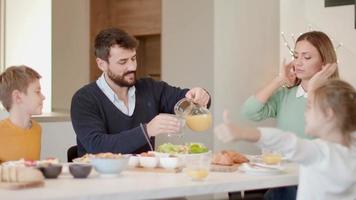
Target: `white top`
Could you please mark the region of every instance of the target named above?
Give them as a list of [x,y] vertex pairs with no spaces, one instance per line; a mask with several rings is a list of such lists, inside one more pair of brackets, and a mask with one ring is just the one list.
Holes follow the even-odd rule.
[[133,113],[135,108],[135,86],[130,87],[128,91],[128,107],[126,107],[123,101],[119,99],[116,93],[112,90],[108,84],[105,79],[104,73],[97,79],[96,83],[98,86],[108,98],[120,111],[129,116],[132,116]]
[[301,85],[302,84],[299,84],[297,89],[296,96],[297,98],[302,97],[307,98],[308,96],[308,94],[307,93]]
[[310,140],[306,140],[298,138],[292,133],[287,133],[275,128],[260,128],[261,134],[261,138],[257,143],[259,146],[273,150],[277,150],[284,154],[286,158],[301,164],[300,168],[299,183],[297,197],[300,200],[356,200],[356,145],[354,144],[349,148],[342,145],[319,139]]

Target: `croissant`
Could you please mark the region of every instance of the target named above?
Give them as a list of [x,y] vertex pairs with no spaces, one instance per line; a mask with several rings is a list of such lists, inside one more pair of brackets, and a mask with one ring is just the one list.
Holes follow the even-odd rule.
[[249,162],[249,160],[243,155],[237,152],[230,150],[226,150],[221,152],[226,155],[227,155],[232,159],[234,163],[239,164],[246,163],[244,162]]
[[220,153],[214,154],[212,161],[212,164],[220,165],[224,165],[229,166],[233,165],[234,163],[233,161],[228,155],[221,152]]

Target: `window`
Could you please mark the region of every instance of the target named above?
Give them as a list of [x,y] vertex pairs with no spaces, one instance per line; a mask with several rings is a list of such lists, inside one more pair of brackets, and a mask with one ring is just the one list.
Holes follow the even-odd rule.
[[3,68],[15,65],[26,65],[33,68],[40,73],[42,77],[41,80],[42,93],[46,96],[46,100],[44,102],[43,112],[46,113],[51,112],[52,59],[52,38],[51,33],[52,24],[51,11],[52,1],[44,0],[1,0],[2,10],[2,20],[3,18],[2,29],[4,42],[1,42],[4,49],[0,50],[3,56],[1,60]]

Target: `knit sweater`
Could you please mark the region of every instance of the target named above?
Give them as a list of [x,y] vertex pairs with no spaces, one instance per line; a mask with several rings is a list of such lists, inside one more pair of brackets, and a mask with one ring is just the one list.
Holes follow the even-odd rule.
[[[128,116],[121,112],[105,95],[95,82],[89,84],[83,87],[76,92],[72,99],[71,110],[71,118],[73,127],[77,137],[78,153],[79,157],[86,153],[98,153],[102,152],[125,153],[139,153],[150,150],[150,146],[146,138],[147,136],[140,125],[150,122],[154,117],[160,113],[173,113],[173,109],[176,102],[183,98],[188,90],[173,87],[164,82],[151,79],[140,79],[135,83],[136,91],[136,103],[134,112],[132,116]],[[154,138],[150,138],[151,145],[154,147]]]
[[242,115],[246,118],[250,120],[256,121],[260,121],[269,118],[275,118],[277,123],[277,128],[285,131],[289,131],[294,133],[302,138],[312,138],[306,135],[304,131],[305,124],[304,113],[305,108],[307,99],[303,97],[296,97],[297,87],[290,88],[292,89],[285,88],[281,88],[270,97],[266,103],[261,102],[254,96],[249,97],[244,104],[242,108]]

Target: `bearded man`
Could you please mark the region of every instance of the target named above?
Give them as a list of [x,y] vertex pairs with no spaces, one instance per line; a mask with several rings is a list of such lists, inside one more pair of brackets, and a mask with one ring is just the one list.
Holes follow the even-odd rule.
[[71,118],[73,127],[75,131],[77,140],[78,156],[81,156],[87,153],[97,153],[106,152],[130,154],[136,154],[154,149],[154,140],[156,135],[174,133],[180,130],[180,121],[176,118],[162,113],[173,113],[174,104],[183,98],[187,98],[199,105],[204,106],[209,106],[210,102],[210,96],[207,91],[202,88],[197,87],[190,89],[181,89],[177,87],[173,87],[162,81],[156,81],[150,78],[145,78],[136,80],[136,71],[137,67],[136,52],[138,45],[138,41],[132,36],[123,30],[115,28],[110,28],[101,31],[95,38],[95,53],[97,65],[103,73],[96,81],[84,86],[75,93],[72,99],[71,108]]

